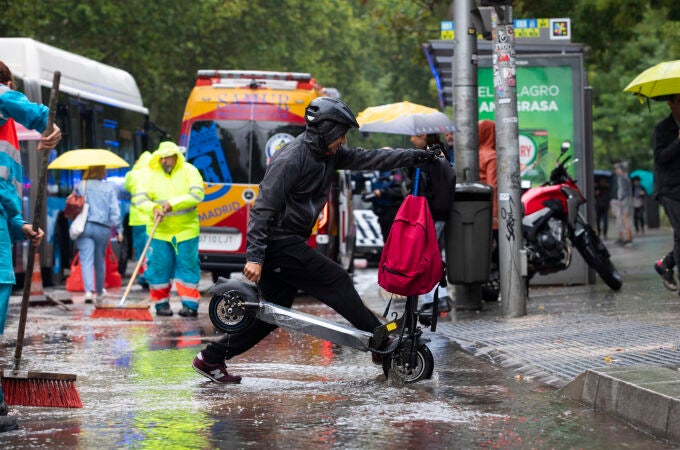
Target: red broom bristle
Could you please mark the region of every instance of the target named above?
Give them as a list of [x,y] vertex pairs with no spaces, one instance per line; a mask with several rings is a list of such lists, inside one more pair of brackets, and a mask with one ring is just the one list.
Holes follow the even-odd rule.
[[6,403],[10,405],[33,406],[44,407],[79,408],[83,406],[73,380],[59,380],[24,378],[8,378],[2,377],[2,386]]
[[95,308],[90,317],[92,319],[99,319],[103,318],[132,321],[153,321],[153,318],[148,308]]

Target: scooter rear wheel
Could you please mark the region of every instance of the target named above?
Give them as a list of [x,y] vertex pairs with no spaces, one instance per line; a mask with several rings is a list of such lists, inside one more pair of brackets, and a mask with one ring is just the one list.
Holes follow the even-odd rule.
[[415,365],[410,368],[408,362],[411,344],[406,342],[394,352],[383,357],[383,371],[386,377],[396,376],[403,379],[404,383],[413,383],[425,379],[431,378],[434,365],[434,359],[432,353],[426,345],[422,344],[415,349]]
[[225,333],[231,334],[242,331],[249,326],[255,319],[246,313],[244,300],[238,291],[232,290],[219,295],[212,296],[209,306],[209,317],[214,326]]

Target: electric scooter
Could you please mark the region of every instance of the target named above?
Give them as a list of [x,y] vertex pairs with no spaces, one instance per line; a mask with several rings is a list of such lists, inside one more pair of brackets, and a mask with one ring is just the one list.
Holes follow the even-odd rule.
[[[438,312],[436,307],[425,316],[417,311],[417,296],[407,297],[403,314],[399,316],[396,312],[391,312],[392,319],[378,327],[371,333],[343,324],[276,305],[263,299],[256,285],[240,280],[220,277],[208,291],[212,296],[209,307],[209,317],[214,326],[225,333],[231,334],[244,331],[257,320],[326,340],[338,345],[351,347],[358,350],[377,353],[383,355],[383,371],[386,377],[398,382],[411,383],[431,378],[434,364],[433,356],[426,344],[429,340],[422,337],[423,331],[419,324],[427,325],[435,332]],[[388,315],[392,300],[389,301],[383,317]]]

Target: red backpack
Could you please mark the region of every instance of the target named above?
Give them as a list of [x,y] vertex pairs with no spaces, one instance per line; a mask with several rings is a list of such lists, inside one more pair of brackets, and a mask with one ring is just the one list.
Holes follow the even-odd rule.
[[403,202],[397,213],[381,255],[378,272],[378,284],[390,293],[406,296],[414,296],[424,294],[431,291],[436,284],[442,279],[443,271],[443,265],[435,231],[434,222],[425,197],[408,195]]

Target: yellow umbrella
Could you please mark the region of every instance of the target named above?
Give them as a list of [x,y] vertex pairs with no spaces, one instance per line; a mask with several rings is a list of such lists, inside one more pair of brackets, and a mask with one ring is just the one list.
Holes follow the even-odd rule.
[[359,130],[365,132],[374,132],[409,135],[455,132],[459,131],[448,116],[436,109],[405,101],[402,102],[370,107],[359,113],[356,119],[360,126]]
[[104,149],[79,149],[65,152],[54,160],[48,165],[48,169],[86,169],[90,166],[104,166],[109,169],[125,167],[129,167],[128,163],[111,151]]
[[628,85],[623,92],[630,92],[640,96],[651,98],[676,94],[680,94],[680,60],[662,62],[642,72],[632,81]]

